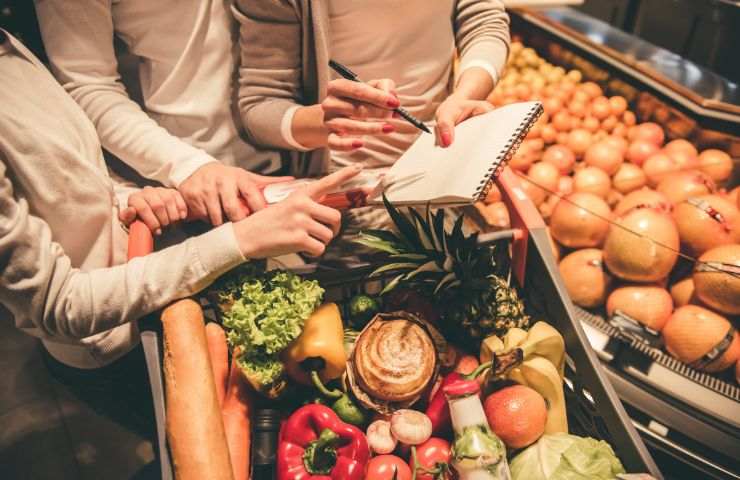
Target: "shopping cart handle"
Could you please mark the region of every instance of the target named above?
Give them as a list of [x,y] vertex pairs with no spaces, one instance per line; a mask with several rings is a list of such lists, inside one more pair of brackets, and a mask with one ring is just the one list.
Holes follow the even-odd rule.
[[529,199],[520,186],[520,181],[507,166],[497,178],[497,183],[502,193],[502,200],[506,205],[510,216],[511,226],[515,233],[512,242],[512,271],[521,286],[525,284],[525,278],[527,251],[530,231],[540,228],[545,229],[544,222],[534,203]]
[[153,251],[153,237],[148,227],[141,220],[135,220],[129,227],[128,247],[127,254],[129,260],[141,256],[145,256]]
[[[161,362],[161,354],[158,337],[158,333],[146,325],[153,320],[154,315],[150,315],[140,323],[141,329],[141,340],[145,356],[152,392],[152,397],[156,420],[158,425],[165,425],[164,387],[161,376],[162,367]],[[127,256],[129,260],[138,257],[147,255],[153,251],[153,237],[148,227],[141,220],[135,220],[129,227],[128,247]],[[160,460],[160,474],[162,480],[170,480],[174,477],[167,448],[165,432],[157,428],[157,441]]]

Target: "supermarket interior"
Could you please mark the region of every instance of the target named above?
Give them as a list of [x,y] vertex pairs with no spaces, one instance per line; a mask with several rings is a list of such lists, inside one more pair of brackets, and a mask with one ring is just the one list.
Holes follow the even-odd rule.
[[324,0],[0,0],[0,422],[0,479],[427,480],[650,480],[740,480],[740,0]]

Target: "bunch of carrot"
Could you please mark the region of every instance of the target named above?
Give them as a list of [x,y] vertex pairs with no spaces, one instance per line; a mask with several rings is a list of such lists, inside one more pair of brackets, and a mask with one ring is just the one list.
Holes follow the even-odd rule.
[[208,347],[216,388],[217,396],[221,405],[222,417],[234,476],[234,480],[250,480],[250,465],[251,447],[250,436],[251,432],[252,394],[250,388],[242,376],[240,369],[236,361],[236,351],[229,369],[228,349],[224,330],[217,323],[207,323],[206,328]]

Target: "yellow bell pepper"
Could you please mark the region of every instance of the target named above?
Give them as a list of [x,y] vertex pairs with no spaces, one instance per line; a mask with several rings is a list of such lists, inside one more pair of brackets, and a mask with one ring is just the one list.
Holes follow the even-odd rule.
[[313,385],[311,378],[311,371],[317,371],[322,382],[327,382],[341,376],[345,372],[347,358],[344,347],[344,333],[342,321],[339,309],[335,303],[326,303],[321,306],[306,320],[301,335],[297,338],[282,351],[281,358],[290,377],[299,382],[306,385]]

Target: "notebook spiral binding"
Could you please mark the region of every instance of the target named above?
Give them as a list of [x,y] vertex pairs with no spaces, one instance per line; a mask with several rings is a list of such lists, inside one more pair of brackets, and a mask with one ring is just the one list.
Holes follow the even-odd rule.
[[491,189],[496,178],[506,166],[519,148],[532,127],[540,117],[544,111],[542,104],[538,102],[532,108],[525,119],[505,146],[506,151],[497,156],[494,163],[487,172],[487,178],[481,180],[473,198],[479,201],[486,197]]

